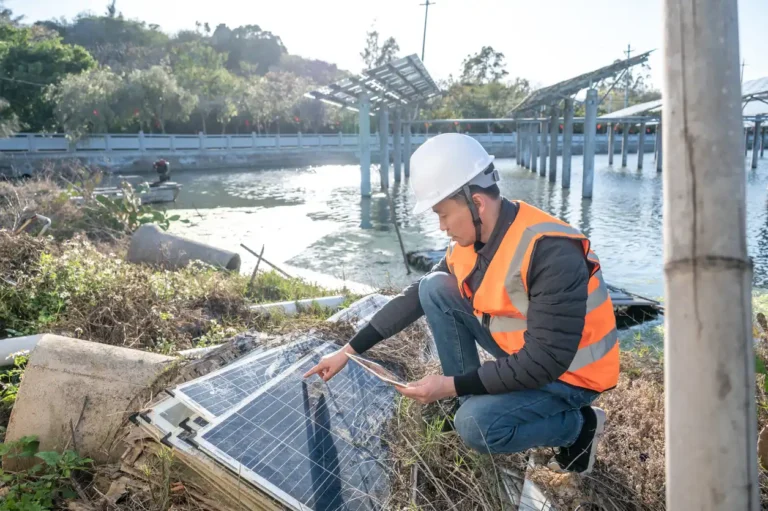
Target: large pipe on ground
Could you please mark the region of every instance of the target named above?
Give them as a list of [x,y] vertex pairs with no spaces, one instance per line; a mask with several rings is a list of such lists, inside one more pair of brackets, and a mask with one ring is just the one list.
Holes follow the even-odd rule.
[[139,263],[158,264],[173,268],[182,267],[194,260],[198,260],[216,267],[239,272],[241,261],[239,254],[203,243],[165,232],[152,223],[140,227],[132,236],[127,256],[127,260],[132,263]]

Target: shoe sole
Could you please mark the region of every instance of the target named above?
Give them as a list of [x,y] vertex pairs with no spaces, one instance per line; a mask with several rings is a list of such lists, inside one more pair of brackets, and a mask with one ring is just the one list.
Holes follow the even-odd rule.
[[588,467],[580,474],[588,474],[592,472],[596,458],[598,444],[603,435],[606,421],[606,415],[603,409],[595,407],[591,407],[595,414],[596,418],[596,425],[595,434],[590,447]]

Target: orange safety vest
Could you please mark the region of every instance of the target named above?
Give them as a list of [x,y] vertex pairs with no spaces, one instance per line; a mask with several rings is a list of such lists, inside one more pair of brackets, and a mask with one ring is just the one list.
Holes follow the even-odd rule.
[[462,247],[453,243],[447,248],[446,261],[450,271],[457,279],[461,295],[471,300],[477,319],[488,329],[499,346],[510,355],[518,352],[525,345],[524,334],[527,328],[527,313],[529,301],[528,276],[532,257],[537,241],[545,237],[562,237],[581,241],[585,255],[590,267],[590,275],[585,323],[577,353],[568,369],[559,379],[573,385],[601,392],[617,385],[619,370],[619,345],[613,306],[601,272],[598,258],[590,248],[590,242],[581,232],[562,221],[522,201],[516,201],[518,212],[491,261],[480,285],[474,295],[464,281],[475,267],[477,256],[473,246]]

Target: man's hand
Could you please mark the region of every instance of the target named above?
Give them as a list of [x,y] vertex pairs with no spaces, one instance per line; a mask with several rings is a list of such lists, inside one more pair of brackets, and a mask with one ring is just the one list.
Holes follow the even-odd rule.
[[349,359],[346,354],[347,353],[356,354],[355,350],[348,344],[346,346],[332,354],[324,356],[317,365],[304,374],[304,378],[307,378],[312,375],[317,374],[326,382],[330,380],[334,376],[342,369],[345,367]]
[[396,386],[397,391],[403,395],[424,404],[428,404],[443,398],[456,396],[456,392],[453,378],[440,375],[429,375],[416,382],[409,383],[407,387],[402,387]]

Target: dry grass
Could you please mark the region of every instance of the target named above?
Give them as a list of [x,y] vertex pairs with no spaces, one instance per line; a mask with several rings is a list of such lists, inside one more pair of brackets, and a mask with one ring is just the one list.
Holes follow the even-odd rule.
[[[51,240],[10,235],[6,230],[0,233],[0,336],[46,332],[57,333],[104,343],[166,353],[199,345],[214,344],[243,330],[284,331],[293,319],[278,315],[266,316],[249,308],[255,302],[274,300],[291,300],[326,294],[325,290],[302,282],[284,279],[272,273],[259,274],[255,282],[258,296],[246,297],[248,277],[221,272],[201,264],[194,264],[177,271],[124,263],[124,245],[94,245],[82,236],[60,243]],[[295,319],[298,325],[318,323],[328,312],[317,309]]]

